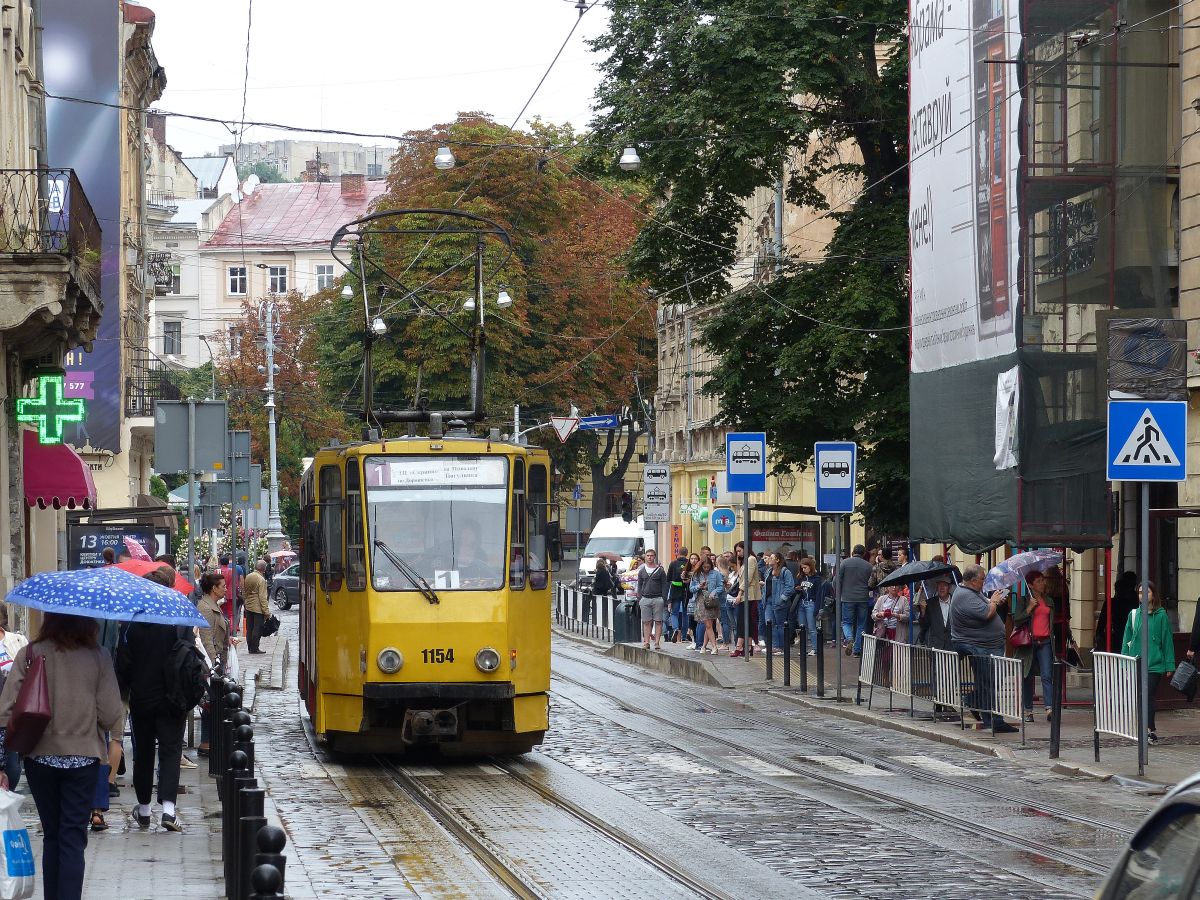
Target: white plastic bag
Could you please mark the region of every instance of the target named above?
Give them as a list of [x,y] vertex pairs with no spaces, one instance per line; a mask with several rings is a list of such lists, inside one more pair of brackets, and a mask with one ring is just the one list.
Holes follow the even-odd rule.
[[238,681],[240,673],[240,663],[235,645],[230,645],[226,654],[227,660],[227,670],[226,675]]
[[0,790],[0,826],[3,842],[3,858],[0,862],[0,900],[21,900],[33,897],[35,892],[35,867],[30,837],[20,812],[24,797],[12,791]]

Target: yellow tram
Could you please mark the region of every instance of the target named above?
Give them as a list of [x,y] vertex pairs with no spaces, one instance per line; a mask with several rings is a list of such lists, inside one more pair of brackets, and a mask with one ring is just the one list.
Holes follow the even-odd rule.
[[550,667],[551,558],[559,557],[557,524],[550,521],[550,463],[546,450],[469,435],[465,428],[442,433],[437,422],[428,436],[393,439],[321,449],[303,476],[300,493],[302,511],[299,686],[318,739],[340,752],[399,752],[426,745],[447,754],[524,753],[540,743],[547,728]]

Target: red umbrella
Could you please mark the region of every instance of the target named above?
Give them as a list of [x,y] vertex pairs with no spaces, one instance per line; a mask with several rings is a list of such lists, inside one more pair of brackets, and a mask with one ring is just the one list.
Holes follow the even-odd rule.
[[[139,576],[144,576],[167,565],[166,563],[136,559],[130,559],[114,564],[119,568]],[[175,590],[190,596],[193,590],[193,585],[177,572],[173,586]]]

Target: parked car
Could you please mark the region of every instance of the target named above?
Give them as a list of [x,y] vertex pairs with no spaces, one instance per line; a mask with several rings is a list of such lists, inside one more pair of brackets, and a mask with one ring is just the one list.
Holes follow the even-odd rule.
[[272,596],[276,607],[280,610],[288,610],[293,603],[298,603],[299,577],[299,563],[293,563],[281,572],[275,575],[271,586]]
[[1125,848],[1104,886],[1096,896],[1098,900],[1119,900],[1139,898],[1153,898],[1157,900],[1190,900],[1200,896],[1200,773],[1185,779],[1175,786],[1137,830]]

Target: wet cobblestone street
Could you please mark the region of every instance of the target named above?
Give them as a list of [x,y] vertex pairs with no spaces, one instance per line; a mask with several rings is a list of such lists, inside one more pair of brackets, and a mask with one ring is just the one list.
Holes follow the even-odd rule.
[[[707,688],[675,680],[597,655],[587,646],[556,637],[551,729],[541,750],[513,760],[444,761],[438,758],[331,758],[311,741],[290,662],[278,690],[260,684],[256,698],[257,761],[276,813],[289,832],[288,890],[292,897],[563,897],[781,896],[867,898],[1050,898],[1091,896],[1125,835],[1153,805],[1155,799],[1114,785],[1091,783],[804,709],[767,691]],[[285,618],[282,639],[294,639],[295,614]]]

